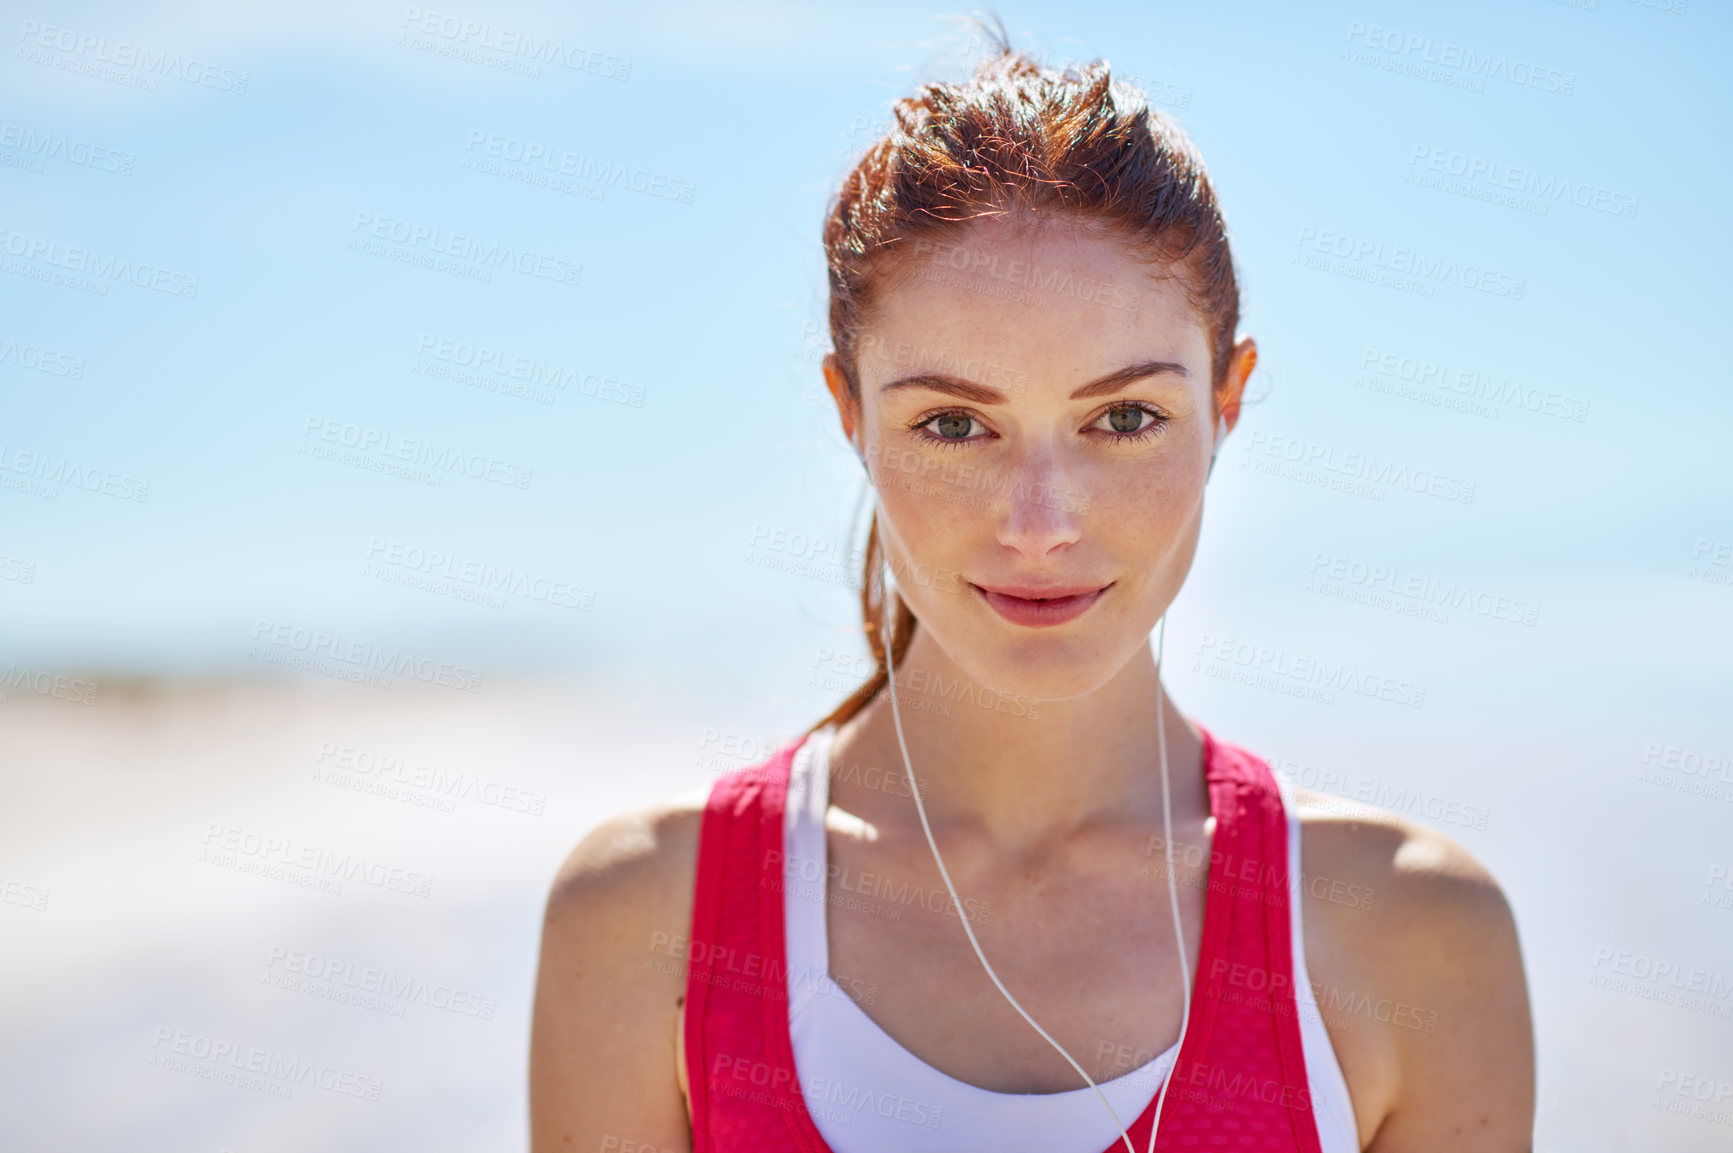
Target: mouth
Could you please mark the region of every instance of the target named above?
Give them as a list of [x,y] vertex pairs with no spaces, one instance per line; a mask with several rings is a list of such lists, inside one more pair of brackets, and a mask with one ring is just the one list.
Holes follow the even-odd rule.
[[986,587],[971,583],[971,587],[1003,618],[1015,624],[1036,628],[1056,626],[1078,618],[1096,603],[1112,586],[1112,582],[1105,586],[1059,586],[1043,589],[1020,587]]

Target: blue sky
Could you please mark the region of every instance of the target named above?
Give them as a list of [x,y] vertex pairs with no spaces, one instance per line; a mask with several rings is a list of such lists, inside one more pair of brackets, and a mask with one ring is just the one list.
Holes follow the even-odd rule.
[[[516,8],[481,15],[408,6],[319,10],[23,13],[13,23],[7,102],[3,422],[0,616],[13,657],[55,671],[261,671],[252,642],[285,626],[501,674],[524,668],[718,683],[758,700],[825,651],[859,646],[846,537],[862,483],[819,382],[825,296],[817,231],[829,193],[897,97],[923,79],[958,75],[979,48],[941,8],[680,7],[627,15]],[[1728,688],[1729,400],[1702,342],[1721,318],[1724,223],[1726,89],[1711,61],[1726,28],[1708,8],[1675,13],[1626,1],[1598,6],[1109,8],[1003,10],[1017,43],[1053,60],[1104,57],[1145,83],[1204,150],[1229,215],[1266,394],[1224,448],[1197,567],[1172,617],[1181,650],[1226,636],[1385,670],[1429,685],[1434,715],[1518,718],[1540,707],[1589,718],[1638,698],[1649,715],[1689,729]],[[1528,624],[1463,610],[1441,623],[1318,593],[1314,580],[1339,562],[1342,574],[1391,572],[1535,610]],[[1355,496],[1280,471],[1357,454],[1447,481],[1455,500],[1394,487]],[[788,536],[819,557],[816,577],[777,571],[761,545]],[[374,471],[403,456],[462,462],[436,478]],[[477,602],[463,573],[512,573],[506,594]],[[579,66],[534,62],[514,48],[545,41]],[[309,456],[368,439],[364,464]],[[1395,285],[1365,279],[1416,266],[1436,271]],[[443,577],[456,596],[405,583]],[[529,272],[478,258],[505,250]],[[1378,594],[1373,576],[1335,592]]]
[[[605,665],[636,648],[776,666],[805,644],[790,605],[846,630],[854,607],[848,590],[743,563],[757,526],[840,539],[860,489],[817,375],[824,301],[818,230],[826,196],[897,94],[960,70],[976,49],[938,7],[698,6],[622,12],[348,6],[267,12],[102,8],[16,14],[6,75],[8,259],[1,338],[77,359],[77,380],[0,359],[5,448],[149,483],[143,502],[59,484],[55,497],[0,490],[1,550],[34,569],[31,581],[0,582],[0,620],[15,652],[46,667],[240,669],[258,621],[294,621],[507,668]],[[1146,84],[1199,142],[1226,204],[1269,395],[1228,442],[1198,567],[1174,620],[1232,617],[1279,639],[1317,638],[1366,657],[1425,640],[1429,662],[1475,667],[1486,643],[1564,679],[1638,670],[1690,698],[1719,666],[1702,645],[1705,626],[1727,623],[1729,590],[1686,578],[1694,552],[1729,540],[1726,394],[1700,343],[1720,318],[1726,163],[1722,14],[1607,1],[1593,11],[1554,2],[1466,6],[1015,6],[1001,10],[1018,43],[1054,59],[1103,57]],[[1541,608],[1533,628],[1429,628],[1300,593],[1319,552],[1481,586]],[[378,539],[591,592],[587,610],[522,596],[497,609],[362,576]],[[1255,472],[1303,443],[1307,452],[1367,452],[1477,486],[1471,504],[1394,491],[1377,502]],[[335,444],[361,429],[531,471],[527,488],[452,474],[437,486],[302,455],[309,420]],[[462,345],[560,368],[567,387],[525,398],[426,374],[461,367]],[[533,253],[579,283],[495,268],[488,283],[403,260],[453,242]],[[104,295],[31,278],[79,247],[92,259],[167,269],[170,292],[110,281]],[[1405,248],[1437,266],[1497,272],[1484,292],[1447,277],[1418,291],[1364,282]],[[556,41],[584,66],[505,72],[526,37]],[[429,238],[378,256],[348,246],[415,228]],[[182,61],[167,75],[124,55],[124,45]],[[625,169],[646,191],[581,177]],[[1478,412],[1441,407],[1479,388]],[[1356,380],[1389,365],[1384,394]],[[1444,375],[1403,381],[1420,361]]]

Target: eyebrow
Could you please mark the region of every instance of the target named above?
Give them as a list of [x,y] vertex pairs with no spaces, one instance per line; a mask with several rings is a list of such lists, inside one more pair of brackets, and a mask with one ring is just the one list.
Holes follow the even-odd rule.
[[[940,373],[921,373],[900,378],[884,385],[881,394],[902,388],[923,388],[952,395],[981,404],[1002,404],[1007,397],[1000,390],[958,377]],[[1071,393],[1069,399],[1080,400],[1113,394],[1139,380],[1158,375],[1174,375],[1184,379],[1190,377],[1189,369],[1177,362],[1149,361],[1127,366],[1089,382]]]

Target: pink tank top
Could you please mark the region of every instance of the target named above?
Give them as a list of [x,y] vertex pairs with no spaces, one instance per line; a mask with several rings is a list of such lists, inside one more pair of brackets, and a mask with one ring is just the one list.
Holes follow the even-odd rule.
[[[1319,1153],[1294,992],[1288,896],[1287,820],[1269,765],[1245,749],[1217,740],[1200,724],[1211,810],[1215,819],[1200,958],[1193,988],[1190,1019],[1167,1090],[1157,1149]],[[831,1153],[807,1110],[795,1069],[789,1025],[783,889],[784,809],[796,739],[760,763],[721,776],[711,791],[700,834],[685,1015],[685,1045],[695,1153]],[[1156,1102],[1154,1095],[1127,1133],[1140,1151],[1148,1142]],[[1124,1148],[1117,1140],[1105,1153]]]

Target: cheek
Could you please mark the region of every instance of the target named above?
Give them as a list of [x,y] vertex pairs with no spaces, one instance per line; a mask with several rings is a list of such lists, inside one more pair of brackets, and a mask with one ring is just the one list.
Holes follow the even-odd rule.
[[1148,574],[1151,580],[1160,580],[1167,560],[1193,543],[1202,515],[1202,475],[1185,462],[1176,461],[1090,486],[1089,495],[1093,503],[1086,518],[1087,532],[1095,538],[1096,546],[1112,552],[1131,570]]
[[986,493],[966,489],[933,473],[886,471],[879,486],[879,499],[884,514],[881,520],[881,542],[895,579],[916,606],[944,612],[957,596],[970,592],[963,574],[970,559],[992,544],[993,530],[985,513]]
[[880,499],[905,542],[919,554],[927,546],[945,548],[947,542],[964,543],[972,532],[988,531],[987,518],[995,490],[1003,485],[972,461],[949,462],[938,454],[888,448],[880,452],[873,475]]
[[969,548],[971,527],[980,528],[985,524],[978,514],[971,517],[968,511],[945,499],[949,494],[930,481],[913,475],[891,476],[881,488],[880,497],[894,534],[893,547],[900,551],[902,560],[919,565],[942,564]]
[[1194,471],[1190,462],[1166,453],[1133,463],[1113,462],[1075,473],[1070,479],[1077,500],[1093,517],[1090,527],[1131,534],[1156,533],[1152,526],[1176,524],[1195,501],[1203,475]]

